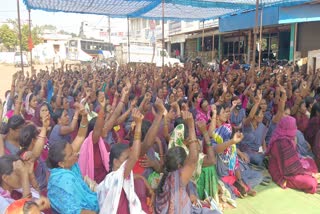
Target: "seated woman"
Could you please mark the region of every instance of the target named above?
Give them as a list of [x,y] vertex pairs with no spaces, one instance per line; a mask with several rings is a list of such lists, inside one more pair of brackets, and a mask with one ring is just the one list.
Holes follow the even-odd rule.
[[250,159],[250,163],[260,166],[263,166],[264,154],[260,151],[260,147],[262,147],[264,152],[265,144],[265,138],[268,130],[266,126],[262,122],[264,116],[262,111],[259,107],[262,97],[261,93],[260,91],[255,99],[255,103],[250,112],[250,113],[243,123],[242,130],[244,137],[239,146],[240,150],[248,155]]
[[143,116],[137,109],[134,109],[132,113],[133,118],[135,123],[135,131],[133,144],[130,150],[128,145],[119,143],[112,146],[110,154],[109,163],[110,172],[102,182],[98,185],[97,190],[99,201],[100,213],[108,213],[112,214],[119,213],[123,214],[136,213],[144,213],[142,209],[140,201],[134,190],[134,178],[132,170],[140,155],[141,145],[141,127]]
[[212,138],[214,149],[217,154],[217,172],[223,182],[229,186],[229,188],[235,196],[240,197],[244,197],[247,193],[251,195],[255,195],[256,193],[252,188],[261,183],[262,179],[261,173],[248,169],[241,171],[238,156],[243,160],[249,159],[246,155],[237,150],[236,144],[240,143],[243,138],[242,133],[236,133],[232,138],[232,128],[230,124],[226,123],[227,119],[227,115],[224,106],[219,105],[217,108],[216,128],[210,127],[209,132],[212,133]]
[[[23,198],[39,197],[30,187],[30,182],[29,178],[32,171],[31,165],[27,162],[23,162],[18,156],[14,155],[5,155],[0,158],[0,195],[6,200],[9,205],[16,200]],[[22,189],[22,193],[21,191],[16,189]]]
[[294,118],[290,116],[286,116],[281,119],[276,128],[271,139],[268,147],[267,154],[269,157],[269,172],[273,179],[280,187],[285,188],[290,188],[297,189],[303,191],[307,193],[315,193],[318,191],[317,176],[317,171],[316,171],[305,166],[303,161],[299,156],[295,139],[297,130],[296,122]]
[[25,103],[25,111],[23,117],[24,115],[25,120],[30,121],[32,118],[34,116],[37,105],[37,96],[35,94],[31,93],[30,93],[26,96]]
[[39,185],[36,187],[34,182],[32,186],[40,191],[45,190],[47,186],[48,171],[45,162],[41,157],[46,139],[46,135],[50,122],[50,118],[48,117],[43,119],[43,126],[40,132],[38,132],[37,128],[32,124],[27,125],[21,129],[20,134],[20,146],[21,150],[17,154],[24,160],[32,160],[34,163],[34,174]]
[[49,153],[47,161],[47,164],[50,169],[50,175],[48,183],[48,193],[47,195],[50,201],[52,209],[61,214],[78,213],[82,213],[93,214],[98,212],[99,208],[97,194],[91,191],[87,184],[83,180],[79,167],[77,163],[78,157],[78,153],[87,133],[88,120],[87,119],[87,113],[82,106],[79,112],[82,117],[79,130],[76,139],[70,144],[69,142],[61,140],[50,145]]
[[50,134],[49,139],[49,143],[50,145],[56,142],[63,141],[71,142],[72,138],[71,135],[73,131],[77,128],[78,122],[79,111],[77,110],[74,115],[72,119],[72,121],[70,124],[70,119],[68,115],[68,112],[63,109],[57,109],[54,113],[54,121],[56,124],[53,128]]
[[49,136],[51,130],[54,125],[54,121],[53,123],[51,108],[49,104],[45,102],[41,103],[43,104],[38,105],[35,111],[34,117],[31,120],[31,121],[37,128],[40,131],[44,125],[42,120],[48,117],[49,117],[49,128],[48,126],[46,135],[42,135],[44,138],[45,136],[45,144],[43,150],[41,154],[41,158],[44,160],[46,160],[48,156],[49,142],[47,136]]
[[[200,150],[199,159],[197,160],[196,169],[193,174],[192,179],[193,183],[198,185],[194,188],[198,190],[197,191],[198,197],[202,200],[206,199],[205,190],[209,196],[213,197],[219,203],[218,192],[218,178],[215,167],[215,156],[207,129],[207,125],[205,121],[200,121],[202,122],[197,122],[197,127],[199,131],[204,139],[204,150],[202,148],[200,143]],[[188,127],[182,119],[183,118],[177,118],[175,122],[175,128],[172,133],[169,143],[169,148],[176,147],[182,147],[185,151],[188,155],[189,150],[185,143],[189,137]],[[215,118],[216,114],[215,113],[211,116]],[[202,149],[204,152],[202,154]]]
[[25,124],[25,120],[19,115],[14,115],[9,119],[8,123],[3,126],[2,129],[2,134],[6,135],[5,136],[3,140],[4,142],[4,148],[5,154],[12,154],[16,155],[19,151],[20,150],[19,137],[20,130],[23,126]]
[[198,141],[196,138],[195,130],[195,126],[192,114],[189,112],[182,112],[182,116],[185,121],[187,125],[189,134],[187,146],[189,147],[189,155],[186,154],[185,149],[179,146],[173,147],[168,150],[166,157],[165,167],[164,174],[160,182],[157,192],[156,196],[155,209],[155,213],[164,213],[168,214],[181,213],[218,213],[206,208],[199,208],[192,205],[191,201],[186,188],[193,174],[196,169],[199,155],[199,146]]

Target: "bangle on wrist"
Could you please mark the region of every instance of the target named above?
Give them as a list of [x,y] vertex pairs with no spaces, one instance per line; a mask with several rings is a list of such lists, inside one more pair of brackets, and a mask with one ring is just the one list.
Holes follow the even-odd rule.
[[196,139],[192,139],[188,141],[188,145],[190,145],[194,143],[198,143],[198,140]]
[[88,124],[84,124],[80,123],[80,128],[87,128],[88,126]]
[[44,139],[46,139],[46,137],[38,135],[37,138]]

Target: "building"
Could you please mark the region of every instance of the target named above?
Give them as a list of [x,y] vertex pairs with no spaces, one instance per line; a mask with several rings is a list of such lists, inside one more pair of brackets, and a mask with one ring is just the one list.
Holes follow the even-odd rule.
[[[307,57],[309,51],[320,49],[320,37],[318,36],[320,33],[320,17],[319,13],[320,9],[320,5],[317,1],[310,3],[306,3],[301,5],[289,7],[272,7],[259,10],[258,23],[262,23],[262,43],[261,41],[262,58],[272,58],[294,60]],[[251,62],[253,55],[253,29],[255,25],[255,11],[250,11],[243,13],[221,18],[219,22],[219,31],[224,34],[222,41],[222,48],[220,51],[224,57],[229,57],[235,53],[237,37],[242,37],[244,48],[243,54],[240,50],[240,55],[247,63]]]

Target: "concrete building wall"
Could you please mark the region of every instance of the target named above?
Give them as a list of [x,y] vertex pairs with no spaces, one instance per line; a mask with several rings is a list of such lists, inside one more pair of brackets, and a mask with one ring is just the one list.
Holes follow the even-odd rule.
[[297,51],[301,52],[301,57],[307,57],[308,55],[308,51],[310,51],[320,49],[320,21],[316,22],[298,23],[297,47]]

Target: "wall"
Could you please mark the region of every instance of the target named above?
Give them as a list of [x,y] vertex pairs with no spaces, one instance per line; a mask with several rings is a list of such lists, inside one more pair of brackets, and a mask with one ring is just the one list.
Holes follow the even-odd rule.
[[14,58],[15,52],[0,52],[0,63],[4,63],[13,64],[14,62]]
[[[244,13],[226,17],[220,19],[219,24],[219,31],[222,32],[227,32],[244,29],[249,29],[254,28],[255,24],[255,11],[256,10]],[[263,11],[263,17],[262,22],[263,20],[263,26],[275,25],[278,24],[279,14],[278,7],[274,7],[276,8],[265,8]],[[259,24],[260,22],[260,10],[259,12]]]
[[320,12],[319,14],[320,8],[320,4],[314,4],[310,5],[300,5],[292,7],[287,7],[279,8],[279,24],[293,23],[306,22],[316,21],[320,21]]
[[298,24],[297,41],[297,51],[301,51],[301,57],[307,57],[308,55],[308,51],[310,51],[320,49],[320,22],[309,22],[307,23],[300,23]]
[[313,66],[314,60],[315,57],[316,59],[316,70],[319,69],[320,69],[320,48],[319,50],[315,50],[311,51],[308,52],[308,73],[313,73],[313,69],[314,65]]

